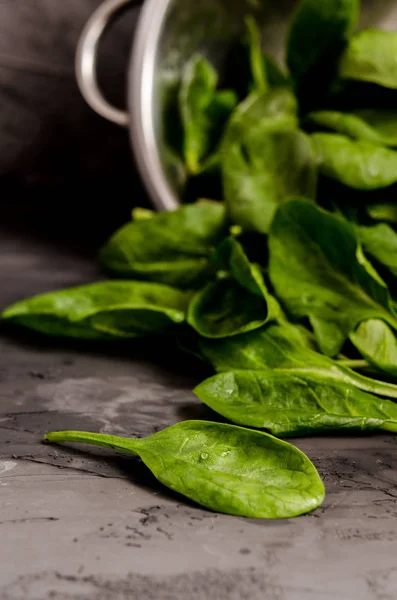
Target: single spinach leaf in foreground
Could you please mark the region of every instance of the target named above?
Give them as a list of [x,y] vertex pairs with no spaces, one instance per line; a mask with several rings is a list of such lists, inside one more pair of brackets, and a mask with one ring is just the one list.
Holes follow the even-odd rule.
[[397,234],[388,224],[378,224],[378,225],[367,227],[362,226],[358,228],[358,235],[363,247],[365,253],[382,265],[395,277],[397,277]]
[[258,371],[273,369],[291,375],[320,377],[324,383],[350,385],[373,394],[397,399],[397,386],[386,382],[375,380],[357,373],[324,355],[317,352],[308,345],[306,335],[299,327],[286,323],[270,323],[260,329],[240,336],[217,340],[199,338],[195,351],[211,364],[216,371],[220,372],[241,370]]
[[130,439],[101,434],[77,432],[56,432],[47,434],[45,438],[51,442],[71,442],[88,443],[138,455],[159,481],[171,489],[212,510],[245,517],[275,519],[292,517],[312,511],[323,502],[325,494],[324,486],[313,464],[301,451],[287,443],[262,433],[229,425],[200,421],[185,421],[143,439]]
[[280,207],[273,224],[269,240],[269,274],[277,296],[291,315],[298,319],[309,318],[321,351],[330,356],[337,356],[349,336],[363,320],[382,319],[397,331],[397,319],[388,288],[364,257],[353,225],[339,217],[327,212],[308,202],[292,201]]
[[184,133],[184,154],[186,165],[191,174],[199,173],[201,162],[211,151],[215,150],[218,141],[217,136],[222,130],[237,102],[237,96],[231,91],[216,92],[218,78],[217,73],[210,63],[202,56],[196,55],[189,61],[184,70],[179,96],[179,104]]
[[292,19],[287,45],[287,61],[298,95],[302,98],[302,87],[305,94],[304,99],[308,100],[307,94],[313,95],[320,92],[333,77],[337,62],[349,39],[357,22],[359,10],[359,0],[301,0],[298,4]]
[[368,29],[357,33],[351,40],[342,58],[339,70],[339,74],[341,78],[363,81],[372,83],[392,89],[397,89],[397,63],[396,59],[397,51],[397,34],[394,32],[375,29]]
[[374,319],[362,322],[354,332],[350,336],[351,341],[357,349],[367,361],[374,365],[380,370],[393,376],[397,377],[397,340],[395,332],[383,321]]
[[135,221],[127,224],[114,234],[100,252],[100,263],[106,270],[119,276],[150,280],[183,288],[189,288],[202,284],[211,269],[208,259],[213,249],[226,233],[226,208],[219,202],[201,201],[194,204],[185,206],[175,211],[156,214],[151,219]]
[[7,308],[2,314],[2,318],[10,322],[50,335],[86,339],[109,339],[132,338],[164,331],[173,324],[183,322],[190,294],[162,285],[142,282],[108,281],[71,288],[34,297],[17,303]]
[[376,190],[387,187],[397,182],[397,152],[366,140],[352,140],[344,135],[327,133],[316,133],[311,136],[318,157],[320,172],[324,175],[338,181],[351,188],[364,191]]
[[272,120],[265,119],[258,123],[255,128],[251,128],[242,135],[241,139],[236,139],[231,143],[223,146],[222,155],[222,172],[225,198],[231,220],[246,230],[268,233],[278,206],[292,196],[299,196],[311,199],[315,197],[317,178],[317,170],[315,157],[309,137],[295,126],[295,117],[283,116]]
[[265,429],[278,436],[285,437],[337,431],[366,431],[383,430],[397,433],[397,404],[389,400],[382,400],[346,384],[324,380],[321,375],[305,374],[298,375],[268,370],[270,371],[238,371],[221,373],[201,383],[194,391],[200,400],[221,415],[233,422],[245,426]]
[[351,113],[332,111],[322,111],[310,113],[306,118],[306,122],[310,125],[329,129],[356,139],[365,140],[380,145],[395,147],[397,146],[397,110],[375,110],[362,110]]
[[278,315],[278,306],[268,292],[260,270],[257,265],[251,264],[246,256],[242,247],[234,238],[230,237],[221,244],[214,259],[223,270],[219,272],[217,279],[209,284],[194,296],[189,306],[187,321],[203,337],[218,338],[236,335],[259,328],[269,320]]

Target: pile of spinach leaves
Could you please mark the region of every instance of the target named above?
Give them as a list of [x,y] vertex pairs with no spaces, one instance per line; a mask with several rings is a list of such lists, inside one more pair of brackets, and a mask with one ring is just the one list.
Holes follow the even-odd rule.
[[180,339],[185,347],[211,365],[215,374],[194,390],[199,399],[235,425],[187,421],[140,441],[99,434],[64,432],[48,434],[48,441],[74,441],[103,445],[137,454],[165,485],[214,510],[253,517],[278,518],[302,514],[320,505],[325,489],[314,466],[298,449],[275,438],[343,431],[397,431],[397,314],[397,112],[395,101],[397,97],[397,33],[376,30],[356,31],[360,0],[300,0],[293,15],[286,45],[286,70],[262,51],[261,32],[253,16],[248,16],[235,73],[236,89],[222,89],[216,69],[202,56],[192,56],[181,77],[174,129],[181,134],[172,149],[186,172],[185,204],[174,212],[158,214],[140,209],[133,211],[133,220],[113,235],[98,255],[104,271],[115,279],[27,299],[4,310],[3,319],[51,335],[110,340],[159,334]]

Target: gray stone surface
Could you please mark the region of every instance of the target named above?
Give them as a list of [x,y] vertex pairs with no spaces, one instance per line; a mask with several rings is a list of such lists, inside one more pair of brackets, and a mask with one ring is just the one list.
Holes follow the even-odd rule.
[[[390,436],[308,438],[295,442],[314,460],[326,482],[327,498],[324,506],[311,515],[292,520],[268,522],[212,514],[172,494],[157,484],[136,459],[116,456],[106,450],[42,445],[42,434],[50,429],[81,428],[126,435],[145,435],[184,418],[209,416],[190,391],[204,374],[198,365],[174,355],[165,343],[162,350],[156,342],[109,346],[54,341],[2,328],[0,340],[0,600],[122,600],[205,600],[331,600],[394,600],[397,596],[397,438]],[[63,248],[17,239],[3,233],[0,240],[1,306],[30,294],[98,278],[94,264]]]

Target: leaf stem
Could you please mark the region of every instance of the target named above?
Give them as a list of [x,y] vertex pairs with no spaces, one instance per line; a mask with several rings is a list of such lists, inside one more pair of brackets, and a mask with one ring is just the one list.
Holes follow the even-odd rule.
[[369,362],[365,360],[355,359],[341,359],[336,361],[337,364],[341,366],[347,367],[351,369],[362,369],[370,367],[370,366]]
[[[351,383],[355,385],[364,391],[377,395],[391,398],[397,400],[397,385],[373,379],[357,373],[353,371],[350,371],[350,379]],[[345,372],[349,374],[349,370],[347,368]]]
[[141,440],[137,439],[124,438],[105,434],[100,434],[88,432],[70,431],[48,432],[43,438],[49,442],[53,442],[57,443],[62,442],[74,442],[94,445],[109,448],[118,451],[126,452],[134,454],[138,454],[136,448]]

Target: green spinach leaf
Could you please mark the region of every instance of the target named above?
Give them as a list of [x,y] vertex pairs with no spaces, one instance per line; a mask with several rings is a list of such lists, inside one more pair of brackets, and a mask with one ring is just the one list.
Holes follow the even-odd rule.
[[339,75],[343,78],[373,83],[388,88],[397,89],[397,62],[395,58],[397,53],[397,33],[375,29],[368,29],[357,33],[351,40],[341,60],[339,71]]
[[196,294],[190,302],[187,319],[189,324],[202,336],[212,338],[219,338],[233,336],[259,328],[264,324],[278,315],[278,306],[268,292],[259,267],[250,263],[246,256],[242,247],[234,238],[230,236],[221,245],[214,259],[223,270],[218,272],[218,278]]
[[198,174],[201,169],[201,161],[216,149],[219,133],[225,125],[237,103],[237,96],[231,91],[216,92],[218,78],[217,73],[210,63],[203,56],[196,55],[189,62],[185,68],[181,84],[179,96],[179,105],[184,133],[184,155],[187,168],[191,174]]
[[190,294],[162,285],[142,282],[106,281],[40,295],[17,303],[7,308],[2,314],[2,318],[10,322],[50,335],[86,339],[110,339],[131,338],[166,331],[170,326],[184,321]]
[[381,319],[397,330],[397,319],[387,286],[379,277],[363,255],[354,226],[341,218],[325,211],[308,202],[292,201],[280,207],[273,224],[269,240],[270,259],[269,264],[269,274],[277,295],[289,313],[298,319],[309,318],[321,351],[330,356],[337,356],[349,335],[361,322],[370,319]]
[[395,277],[397,277],[397,234],[388,224],[378,224],[378,225],[366,227],[362,226],[358,227],[358,235],[363,247],[365,253],[382,265]]
[[397,182],[397,152],[388,148],[363,140],[352,140],[342,134],[316,133],[311,136],[317,153],[320,171],[324,175],[340,182],[349,187],[364,191],[374,190],[387,187]]
[[372,142],[376,144],[393,147],[397,146],[397,111],[393,110],[377,110],[361,110],[354,113],[348,113],[333,111],[322,111],[310,113],[307,118],[308,124],[323,127],[354,138]]
[[286,322],[281,323],[270,323],[258,330],[242,335],[219,340],[213,340],[201,338],[197,341],[196,353],[212,364],[213,368],[218,372],[247,370],[252,371],[263,371],[271,369],[275,369],[288,375],[301,376],[312,376],[320,379],[325,383],[350,385],[358,389],[377,395],[397,399],[397,386],[383,381],[378,381],[357,373],[344,366],[338,362],[316,351],[308,345],[305,333],[299,328]]
[[345,431],[364,431],[383,430],[397,433],[397,404],[389,400],[382,400],[343,383],[332,383],[319,376],[311,375],[298,375],[274,371],[233,371],[219,374],[201,383],[194,391],[200,400],[221,415],[235,423],[246,426],[265,429],[278,436],[283,437],[316,434],[324,432]]
[[232,336],[261,327],[269,319],[269,309],[264,299],[254,295],[244,289],[232,279],[225,277],[210,283],[193,297],[188,309],[188,323],[201,335],[205,337],[218,338]]
[[185,206],[175,211],[161,213],[148,220],[140,220],[129,223],[116,232],[101,251],[99,257],[101,265],[108,271],[119,276],[150,280],[165,284],[183,288],[195,287],[202,284],[212,269],[208,258],[227,230],[225,207],[219,202],[201,201],[195,204]]
[[224,513],[255,518],[279,519],[307,513],[323,503],[325,493],[324,486],[313,464],[301,451],[289,444],[263,433],[229,425],[199,421],[185,421],[143,439],[131,439],[102,434],[78,432],[57,432],[46,434],[45,439],[51,442],[77,442],[109,447],[115,450],[138,455],[159,481],[169,488],[212,510]]
[[337,68],[337,62],[351,35],[357,22],[359,10],[359,0],[300,0],[293,16],[287,43],[287,63],[294,81],[296,91],[304,104],[308,102],[313,103],[312,96],[317,94],[330,83]]
[[291,196],[300,196],[314,199],[316,190],[317,170],[313,149],[309,137],[295,127],[295,119],[287,116],[260,121],[255,128],[250,128],[243,136],[224,147],[222,154],[222,171],[225,197],[231,220],[246,230],[268,233],[276,211],[279,205]]
[[397,340],[395,332],[382,320],[372,319],[361,323],[355,331],[350,335],[350,339],[354,345],[366,360],[375,366],[380,370],[393,376],[397,376]]

